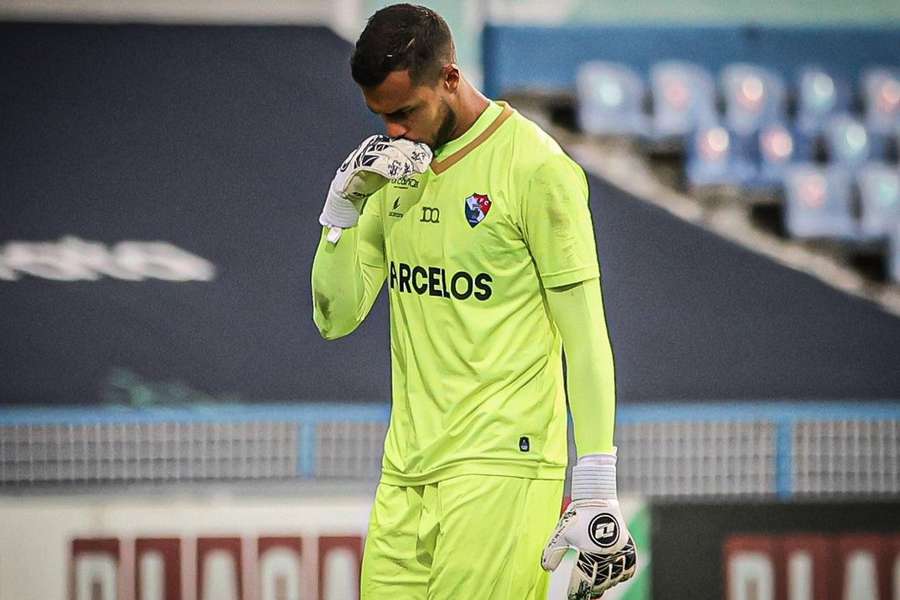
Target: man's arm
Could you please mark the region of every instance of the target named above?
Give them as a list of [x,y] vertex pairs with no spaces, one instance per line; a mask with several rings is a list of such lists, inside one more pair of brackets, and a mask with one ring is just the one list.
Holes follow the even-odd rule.
[[581,169],[566,157],[557,155],[535,170],[524,201],[521,221],[524,235],[540,274],[550,315],[560,333],[566,354],[569,404],[574,423],[578,460],[572,471],[571,503],[561,518],[542,555],[542,568],[555,570],[569,547],[578,549],[578,558],[570,578],[567,596],[569,600],[593,600],[601,597],[605,590],[633,576],[636,566],[636,551],[617,500],[616,477],[616,448],[612,445],[615,413],[615,385],[613,361],[600,290],[600,274],[588,201],[587,181]]
[[402,139],[392,139],[382,135],[373,135],[363,141],[339,167],[331,183],[319,221],[324,227],[313,263],[312,282],[314,312],[313,319],[324,339],[335,339],[351,333],[367,315],[385,279],[385,262],[383,232],[377,193],[392,179],[426,171],[433,157],[427,145]]
[[344,230],[336,244],[326,240],[330,227],[324,227],[312,266],[313,319],[322,336],[330,340],[344,336],[355,330],[369,312],[385,280],[385,272],[382,231],[380,218],[374,210],[365,210],[357,226]]
[[599,279],[595,278],[566,286],[548,289],[546,296],[552,319],[559,329],[566,357],[568,399],[574,425],[576,445],[579,456],[602,453],[613,454],[613,439],[615,416],[615,394],[614,361],[606,323]]

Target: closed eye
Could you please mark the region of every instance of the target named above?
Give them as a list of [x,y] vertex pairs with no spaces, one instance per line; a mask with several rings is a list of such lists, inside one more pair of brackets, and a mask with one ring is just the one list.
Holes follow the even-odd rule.
[[408,118],[415,109],[414,107],[407,107],[390,113],[384,114],[385,118],[392,120],[402,120]]

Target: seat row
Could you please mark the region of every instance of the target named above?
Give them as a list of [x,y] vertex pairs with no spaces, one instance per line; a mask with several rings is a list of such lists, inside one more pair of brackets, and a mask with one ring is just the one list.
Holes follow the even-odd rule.
[[[871,67],[862,72],[857,90],[822,67],[810,66],[800,69],[790,89],[779,73],[757,65],[734,63],[723,68],[717,83],[708,71],[696,64],[675,60],[659,62],[650,68],[649,87],[638,73],[624,64],[602,61],[588,61],[578,68],[576,82],[580,126],[587,133],[638,136],[655,139],[672,138],[684,139],[700,128],[721,125],[737,136],[750,136],[771,123],[791,123],[798,134],[811,137],[822,132],[832,117],[844,113],[854,113],[858,102],[862,105],[861,122],[872,136],[885,138],[895,135],[900,115],[900,73],[896,67]],[[651,111],[645,110],[648,99]]]
[[579,67],[577,78],[578,117],[581,128],[588,134],[626,136],[652,143],[674,143],[685,154],[685,177],[691,188],[722,185],[751,190],[772,190],[784,199],[784,230],[795,239],[833,239],[848,243],[887,242],[888,270],[895,281],[900,281],[900,168],[897,164],[900,145],[900,70],[888,67],[872,67],[862,72],[856,89],[819,66],[801,68],[789,87],[783,77],[761,66],[738,63],[723,67],[717,82],[708,71],[694,64],[678,61],[659,62],[650,69],[648,86],[636,72],[622,64],[594,60]]

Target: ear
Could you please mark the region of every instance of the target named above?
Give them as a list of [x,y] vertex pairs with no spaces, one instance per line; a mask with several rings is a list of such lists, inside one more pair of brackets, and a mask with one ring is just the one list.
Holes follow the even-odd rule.
[[442,67],[441,78],[442,87],[449,93],[455,93],[459,85],[461,77],[460,71],[458,65],[453,62]]

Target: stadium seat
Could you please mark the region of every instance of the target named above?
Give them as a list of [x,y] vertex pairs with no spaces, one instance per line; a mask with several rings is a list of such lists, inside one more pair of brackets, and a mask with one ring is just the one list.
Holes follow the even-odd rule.
[[789,128],[783,124],[771,124],[763,127],[758,136],[758,168],[755,178],[750,182],[752,186],[762,188],[780,188],[787,169],[796,158],[795,137]]
[[824,136],[826,150],[830,164],[855,172],[872,158],[871,145],[868,132],[862,122],[848,114],[841,114],[831,117],[826,126]]
[[688,150],[686,173],[688,182],[691,187],[699,187],[720,185],[741,186],[754,177],[755,169],[751,161],[734,150],[731,134],[722,126],[700,128],[692,138]]
[[864,123],[869,133],[873,156],[881,159],[887,156],[890,138],[896,133],[896,128],[900,122],[900,71],[893,69],[879,67],[866,70],[863,74],[861,80],[861,94],[863,99]]
[[651,68],[650,77],[651,94],[653,103],[653,137],[658,140],[674,139],[682,142],[699,127],[714,125],[717,121],[715,82],[707,71],[695,64],[681,61],[665,61],[656,64]]
[[865,71],[862,77],[862,92],[866,127],[875,134],[882,135],[891,135],[900,119],[900,75],[897,70],[885,68],[873,68]]
[[725,101],[725,126],[738,137],[746,137],[754,135],[766,124],[784,122],[786,117],[785,104],[785,86],[780,76],[766,69],[751,64],[735,63],[725,67],[721,74],[721,84]]
[[789,235],[796,238],[826,238],[846,240],[857,240],[857,230],[852,210],[851,180],[847,171],[833,166],[825,167],[805,163],[792,166],[788,169],[785,179],[785,227]]
[[860,231],[863,237],[870,238],[883,238],[894,228],[900,225],[900,171],[897,167],[883,163],[869,163],[860,170],[857,176],[857,185],[859,190],[860,206]]
[[796,126],[799,131],[810,134],[817,134],[822,132],[829,118],[836,113],[849,111],[849,91],[844,83],[837,80],[821,67],[802,67],[797,80],[797,105]]
[[847,112],[849,108],[850,92],[845,82],[837,80],[822,68],[812,66],[801,68],[797,80],[797,111],[795,125],[795,154],[798,159],[810,161],[814,158],[817,140],[822,133],[829,119],[835,114]]
[[643,110],[645,86],[640,77],[632,70],[622,64],[600,61],[593,61],[582,64],[578,69],[576,82],[578,106],[578,118],[582,130],[590,134],[644,137],[649,133],[648,119]]

